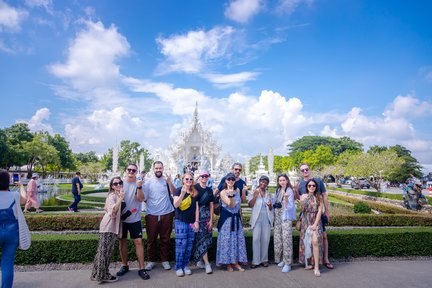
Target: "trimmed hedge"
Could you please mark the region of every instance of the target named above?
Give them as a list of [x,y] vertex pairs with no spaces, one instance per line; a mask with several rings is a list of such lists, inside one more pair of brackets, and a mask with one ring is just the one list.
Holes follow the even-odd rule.
[[[376,197],[385,198],[394,200],[398,200],[402,201],[402,192],[401,190],[401,194],[395,194],[376,192],[362,190],[358,190],[343,188],[332,187],[331,190],[335,190],[352,194],[364,195]],[[432,201],[432,197],[428,196],[424,196],[428,199],[429,203]]]
[[[377,257],[392,256],[432,256],[432,245],[427,245],[427,243],[432,243],[432,228],[382,229],[376,228],[374,229],[336,230],[328,231],[329,243],[329,256],[334,259],[344,259],[352,257],[358,257],[373,256]],[[15,264],[21,265],[55,263],[87,263],[92,262],[95,256],[98,243],[98,235],[54,235],[32,235],[32,245],[30,249],[26,251],[19,250],[16,257]],[[298,259],[299,232],[293,231],[293,248],[294,258]],[[250,231],[245,233],[247,249],[249,258],[252,256],[252,239]],[[215,260],[217,233],[213,233],[213,244],[209,252],[209,259]],[[132,241],[129,241],[129,259],[136,260],[135,252]],[[273,240],[272,238],[269,247],[269,259],[273,259]],[[175,240],[172,238],[171,260],[174,261]],[[113,257],[114,261],[119,261],[118,249],[115,249]],[[144,245],[146,245],[146,239],[144,238]]]
[[[41,209],[44,211],[54,211],[63,212],[68,211],[68,205],[62,205],[60,206],[40,206],[40,210]],[[95,205],[81,205],[80,203],[79,208],[82,209],[96,209],[101,207],[95,207]],[[36,209],[33,208],[29,209],[30,212],[35,211],[35,210]],[[22,207],[23,208],[24,208],[23,204]]]
[[[74,230],[98,230],[100,221],[103,217],[103,213],[65,213],[57,214],[51,213],[49,214],[34,214],[25,216],[28,224],[31,231],[51,231]],[[331,219],[330,226],[432,226],[432,217],[422,214],[413,215],[399,214],[383,214],[379,215],[371,214],[359,214],[345,215],[332,214]],[[243,213],[243,219],[244,227],[249,227],[250,214]],[[213,223],[215,228],[219,217],[215,215]],[[142,226],[145,227],[144,213],[142,216]]]
[[385,213],[394,214],[426,214],[424,213],[418,212],[411,210],[405,209],[405,208],[392,205],[384,204],[379,202],[356,198],[339,194],[333,193],[331,193],[331,196],[338,199],[354,204],[358,203],[359,202],[365,202],[371,208]]

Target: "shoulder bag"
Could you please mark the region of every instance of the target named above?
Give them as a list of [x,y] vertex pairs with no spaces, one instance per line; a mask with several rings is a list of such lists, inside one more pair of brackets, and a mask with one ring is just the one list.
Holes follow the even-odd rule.
[[16,211],[19,230],[19,243],[18,248],[21,250],[27,250],[30,248],[31,244],[31,239],[30,232],[23,213],[20,206],[20,194],[16,192],[15,199],[15,205]]

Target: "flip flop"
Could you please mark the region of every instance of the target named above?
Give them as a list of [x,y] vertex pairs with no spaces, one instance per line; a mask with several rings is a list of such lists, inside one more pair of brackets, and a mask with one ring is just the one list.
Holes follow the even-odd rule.
[[328,262],[323,264],[325,265],[324,266],[328,269],[333,269],[334,267],[332,263]]
[[313,266],[311,265],[306,266],[304,269],[307,270],[312,270],[313,268]]

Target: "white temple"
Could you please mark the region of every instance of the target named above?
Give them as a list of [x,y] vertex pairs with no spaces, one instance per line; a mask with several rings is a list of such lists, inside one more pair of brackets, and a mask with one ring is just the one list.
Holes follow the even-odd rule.
[[202,127],[201,123],[198,116],[198,106],[196,102],[196,105],[192,120],[188,128],[180,132],[174,141],[175,141],[169,148],[170,160],[175,162],[177,167],[177,173],[182,173],[184,167],[190,166],[208,170],[212,172],[216,171],[216,162],[222,147],[216,142],[216,141],[210,132]]

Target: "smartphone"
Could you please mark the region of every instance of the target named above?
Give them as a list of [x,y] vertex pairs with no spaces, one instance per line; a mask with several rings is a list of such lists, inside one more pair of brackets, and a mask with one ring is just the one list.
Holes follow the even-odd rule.
[[15,184],[18,183],[20,179],[18,178],[20,178],[18,173],[13,173],[13,177],[12,175],[13,179],[13,183]]

